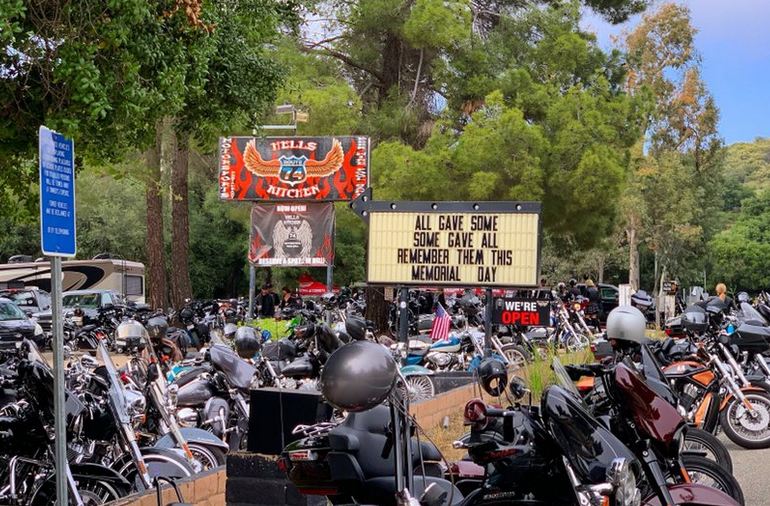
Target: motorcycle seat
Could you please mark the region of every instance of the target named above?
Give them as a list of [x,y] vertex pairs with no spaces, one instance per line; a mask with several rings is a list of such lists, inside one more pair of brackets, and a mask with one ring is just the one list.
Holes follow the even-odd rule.
[[308,359],[303,357],[296,360],[290,363],[281,369],[281,374],[286,377],[289,378],[308,377],[313,375],[313,365]]

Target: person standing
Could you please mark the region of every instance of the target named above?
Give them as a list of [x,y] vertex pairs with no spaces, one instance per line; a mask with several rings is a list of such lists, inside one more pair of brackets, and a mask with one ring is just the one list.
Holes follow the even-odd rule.
[[734,302],[732,298],[727,295],[727,286],[723,283],[718,283],[715,288],[716,295],[724,304],[726,308],[730,309],[734,309]]
[[261,293],[256,297],[256,302],[259,307],[259,316],[263,318],[273,318],[275,315],[276,307],[278,303],[278,296],[272,290],[271,285],[266,284],[261,287]]
[[585,310],[586,318],[592,320],[599,333],[601,330],[600,322],[601,298],[600,292],[591,278],[586,280],[586,294],[589,301],[588,305]]
[[295,308],[299,307],[299,303],[289,287],[286,286],[282,288],[282,294],[279,305],[280,309],[291,308]]

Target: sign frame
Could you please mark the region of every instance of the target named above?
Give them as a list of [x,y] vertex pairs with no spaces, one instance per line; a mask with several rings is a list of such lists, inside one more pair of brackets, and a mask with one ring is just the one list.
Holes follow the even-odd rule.
[[[525,201],[378,201],[373,200],[371,186],[357,198],[349,203],[350,209],[369,226],[371,213],[424,213],[439,214],[444,213],[507,214],[538,214],[536,265],[537,274],[532,284],[524,284],[512,285],[501,283],[496,284],[443,282],[437,283],[421,281],[399,282],[369,282],[369,265],[368,258],[370,245],[367,243],[367,263],[366,268],[367,284],[373,286],[391,286],[420,287],[433,286],[466,288],[481,287],[489,289],[498,288],[538,288],[542,258],[542,206],[541,202]],[[371,233],[370,228],[367,234]]]
[[[38,170],[40,189],[39,194],[40,241],[42,254],[51,257],[75,257],[77,252],[76,192],[75,169],[74,141],[55,131],[41,125],[39,131],[38,153],[39,157]],[[51,169],[51,165],[47,165],[43,158],[44,150],[56,149],[55,143],[63,143],[68,145],[69,156],[66,158],[69,163],[69,196],[51,195],[47,189],[46,178],[44,171]],[[47,205],[53,196],[58,201],[65,202],[70,213],[68,217],[54,216],[53,211],[64,211],[65,209],[51,207]],[[71,243],[68,238],[66,243],[59,238],[59,234],[45,232],[49,226],[63,227],[70,231]],[[62,166],[57,162],[47,162],[53,165]],[[52,223],[46,222],[53,219]],[[50,146],[51,142],[55,146]]]
[[[371,137],[364,135],[301,136],[264,136],[232,135],[219,137],[217,173],[219,200],[223,201],[266,203],[313,202],[351,202],[367,191],[371,183]],[[332,174],[324,176],[311,176],[305,166],[318,160],[307,157],[318,150],[321,143],[330,143],[330,149],[323,156],[328,157],[339,143],[342,147],[341,156],[345,155],[341,167]],[[347,175],[353,186],[349,196],[342,198],[338,189],[332,187],[337,173],[352,171],[355,176]],[[276,158],[265,159],[261,150],[263,143],[292,143],[292,145],[279,149],[272,148],[274,153],[286,153]],[[285,169],[289,170],[293,163],[299,174],[304,174],[304,179],[296,183],[284,181],[281,175]],[[278,171],[271,176],[256,174],[246,166],[249,160],[259,160],[254,170]],[[249,178],[241,198],[236,189],[244,177]],[[357,173],[360,169],[364,171],[364,181],[359,185]],[[280,163],[280,169],[266,169],[265,164],[275,165]],[[358,141],[365,139],[365,149],[359,147]],[[239,151],[238,144],[245,141],[243,152]],[[247,145],[254,142],[249,157]],[[359,166],[360,159],[365,160],[365,165]],[[357,150],[351,150],[354,142]],[[288,196],[297,191],[297,196]],[[318,198],[324,191],[326,196]],[[306,185],[314,180],[315,184]],[[256,192],[252,197],[247,194]],[[321,183],[329,187],[325,189]],[[304,196],[304,191],[310,192]],[[273,192],[284,193],[279,195]]]

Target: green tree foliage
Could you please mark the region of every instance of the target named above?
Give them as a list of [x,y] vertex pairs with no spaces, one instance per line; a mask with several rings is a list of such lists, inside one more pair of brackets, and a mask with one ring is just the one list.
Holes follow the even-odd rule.
[[733,289],[754,291],[767,290],[770,284],[770,191],[764,190],[759,194],[744,201],[741,212],[732,226],[716,235],[710,245],[715,262],[715,275],[719,281],[724,281]]

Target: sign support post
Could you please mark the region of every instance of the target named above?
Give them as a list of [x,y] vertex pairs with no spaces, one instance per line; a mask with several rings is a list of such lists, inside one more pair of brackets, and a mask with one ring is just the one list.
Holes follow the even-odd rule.
[[67,504],[67,478],[63,470],[67,468],[65,394],[63,343],[62,300],[61,276],[62,271],[61,257],[54,255],[51,259],[52,318],[53,340],[53,358],[55,409],[55,422],[54,426],[55,440],[56,485],[58,504]]
[[80,505],[84,504],[71,477],[67,459],[63,329],[62,314],[62,257],[74,257],[76,253],[76,220],[74,154],[74,141],[41,125],[39,132],[40,223],[42,252],[51,258],[51,277],[53,349],[54,397],[54,426],[57,504],[62,505],[69,503],[68,482],[72,485],[72,494],[75,504]]
[[326,272],[326,286],[327,292],[332,292],[333,290],[333,263],[329,263],[331,264],[327,265]]
[[492,316],[494,304],[492,288],[487,287],[485,290],[486,299],[485,304],[485,331],[484,352],[484,356],[488,358],[491,354],[492,346]]
[[249,295],[248,316],[249,320],[254,320],[254,308],[255,296],[256,276],[255,267],[251,262],[249,265]]
[[400,291],[399,304],[399,341],[408,344],[408,319],[409,313],[408,309],[409,293],[408,287],[403,286],[398,290]]

